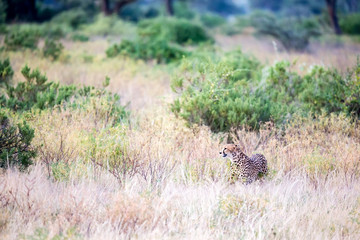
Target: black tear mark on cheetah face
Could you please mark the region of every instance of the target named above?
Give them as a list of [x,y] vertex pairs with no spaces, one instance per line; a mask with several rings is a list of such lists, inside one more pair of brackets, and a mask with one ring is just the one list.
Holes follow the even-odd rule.
[[237,146],[238,145],[232,144],[228,144],[224,146],[223,150],[219,152],[220,156],[221,154],[223,158],[230,157],[232,157],[234,152],[235,152],[235,150]]

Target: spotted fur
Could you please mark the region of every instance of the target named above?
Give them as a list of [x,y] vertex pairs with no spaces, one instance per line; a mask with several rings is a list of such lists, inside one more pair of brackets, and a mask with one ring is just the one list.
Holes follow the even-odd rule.
[[260,154],[256,154],[249,157],[241,151],[241,150],[237,145],[233,144],[226,144],[220,154],[225,158],[229,158],[231,161],[231,181],[233,182],[237,180],[241,180],[244,184],[249,184],[267,174],[268,170],[267,164],[267,160],[265,159],[264,155]]

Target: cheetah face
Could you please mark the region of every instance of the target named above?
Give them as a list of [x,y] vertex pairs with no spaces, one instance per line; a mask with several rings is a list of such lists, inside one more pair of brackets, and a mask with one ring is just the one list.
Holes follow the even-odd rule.
[[226,144],[221,152],[219,152],[222,157],[227,158],[225,157],[232,159],[233,157],[233,153],[235,150],[237,146],[234,144],[227,144],[227,146]]

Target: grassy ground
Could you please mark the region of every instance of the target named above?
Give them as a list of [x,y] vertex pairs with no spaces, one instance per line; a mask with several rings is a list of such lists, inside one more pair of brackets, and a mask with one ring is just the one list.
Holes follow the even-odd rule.
[[[259,132],[240,131],[233,133],[248,155],[253,154],[257,142],[261,143],[256,151],[265,154],[269,163],[270,173],[264,181],[247,186],[238,183],[230,185],[228,181],[228,163],[217,154],[225,141],[223,135],[213,135],[207,127],[187,128],[182,120],[176,119],[170,111],[168,104],[174,96],[169,88],[173,68],[124,58],[106,59],[103,51],[111,44],[105,39],[95,39],[86,43],[64,42],[65,54],[56,62],[49,61],[36,52],[20,52],[2,53],[10,57],[15,73],[14,81],[24,81],[19,71],[25,63],[46,73],[49,79],[66,84],[73,83],[100,86],[107,75],[112,79],[108,90],[121,94],[123,104],[129,102],[132,116],[129,126],[113,126],[99,117],[98,109],[102,103],[95,103],[87,110],[46,110],[39,114],[24,117],[35,130],[33,145],[40,148],[35,165],[31,167],[27,175],[12,169],[0,174],[0,239],[7,239],[123,239],[132,238],[143,239],[343,239],[360,239],[360,128],[358,122],[352,122],[343,116],[338,116],[297,119],[281,131],[266,123]],[[240,45],[244,51],[259,57],[264,64],[281,59],[295,59],[308,66],[318,63],[344,70],[353,65],[359,45],[344,44],[340,47],[313,43],[313,52],[302,54],[286,54],[274,50],[270,40],[259,40],[247,35],[233,37],[218,36],[217,40],[220,47],[231,49]],[[127,174],[107,171],[107,167],[97,164],[97,159],[116,159],[118,151],[132,159]],[[96,160],[88,156],[91,149],[96,149]],[[120,152],[124,143],[128,152]]]

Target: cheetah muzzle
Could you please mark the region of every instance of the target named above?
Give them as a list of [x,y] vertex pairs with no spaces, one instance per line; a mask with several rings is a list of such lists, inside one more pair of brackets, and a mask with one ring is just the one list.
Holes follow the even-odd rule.
[[231,161],[231,165],[230,169],[231,175],[231,183],[237,180],[241,180],[244,184],[249,184],[267,174],[268,172],[267,161],[264,156],[265,155],[260,154],[256,154],[249,157],[241,151],[238,145],[232,144],[226,144],[220,154],[225,158],[229,158]]

